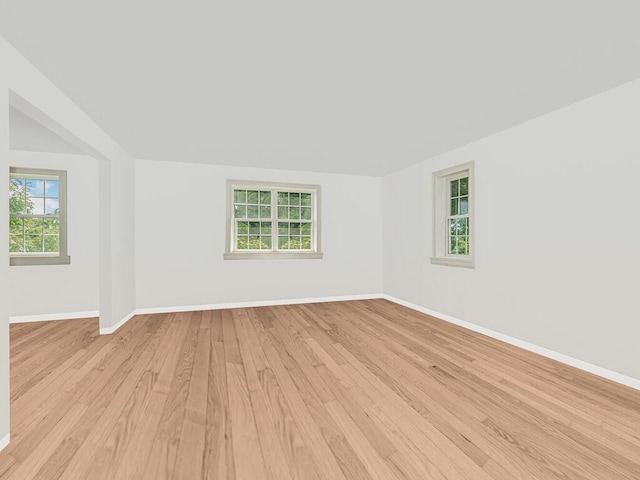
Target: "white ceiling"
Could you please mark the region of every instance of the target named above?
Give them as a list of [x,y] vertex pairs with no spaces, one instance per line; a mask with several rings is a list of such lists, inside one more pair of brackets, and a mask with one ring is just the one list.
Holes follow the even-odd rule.
[[318,171],[381,175],[433,156],[631,80],[640,77],[640,4],[637,0],[435,1],[324,0],[315,2],[274,0],[217,1],[207,0],[0,0],[0,33],[135,157],[141,158]]

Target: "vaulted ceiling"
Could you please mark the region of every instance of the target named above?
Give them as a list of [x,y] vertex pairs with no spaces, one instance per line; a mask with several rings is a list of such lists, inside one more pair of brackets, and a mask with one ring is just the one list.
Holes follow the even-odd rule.
[[375,175],[381,175],[444,152],[631,80],[640,77],[640,1],[542,0],[526,2],[486,0],[436,1],[324,0],[318,3],[287,0],[258,1],[150,0],[0,0],[0,33],[136,158]]

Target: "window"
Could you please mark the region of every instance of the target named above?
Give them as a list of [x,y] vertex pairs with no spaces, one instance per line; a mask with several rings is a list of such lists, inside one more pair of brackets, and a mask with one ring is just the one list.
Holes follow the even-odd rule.
[[320,187],[315,185],[304,185],[260,183],[241,181],[228,181],[227,247],[224,259],[296,258],[322,258],[320,247]]
[[67,227],[66,196],[66,171],[18,168],[11,167],[10,171],[9,206],[10,213],[9,252],[11,265],[39,265],[70,264],[70,258],[67,253],[67,240],[66,231]]
[[431,263],[445,265],[474,268],[473,225],[473,162],[433,173],[433,254],[431,258]]

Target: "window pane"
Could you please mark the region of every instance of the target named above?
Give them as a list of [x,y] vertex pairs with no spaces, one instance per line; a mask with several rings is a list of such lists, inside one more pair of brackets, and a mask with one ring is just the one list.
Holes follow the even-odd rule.
[[457,237],[453,236],[450,236],[449,243],[449,254],[456,254],[458,253],[457,248]]
[[272,223],[270,222],[261,222],[261,228],[260,230],[262,235],[270,235],[272,232]]
[[44,234],[57,235],[59,235],[59,220],[56,218],[47,218],[43,220],[43,224]]
[[459,180],[455,180],[451,182],[451,191],[450,189],[451,195],[449,195],[453,198],[459,196],[459,186],[460,182]]
[[450,215],[458,215],[459,213],[459,201],[456,197],[456,199],[451,199]]
[[309,193],[303,193],[301,194],[300,195],[301,201],[301,205],[306,206],[311,206],[312,202],[312,195]]
[[259,214],[260,212],[260,218],[271,218],[271,207],[269,206],[260,206],[259,209],[260,209]]
[[271,203],[271,192],[267,191],[261,191],[260,196],[260,203],[264,205],[270,205]]
[[281,249],[289,249],[289,237],[287,236],[279,236],[278,239],[278,248]]
[[289,203],[289,194],[286,192],[278,192],[278,205],[288,205]]
[[49,253],[54,252],[59,252],[59,237],[56,235],[45,235],[44,238],[44,251]]
[[300,207],[290,207],[289,211],[290,217],[290,219],[295,220],[301,219],[300,218]]
[[9,196],[10,202],[10,214],[17,214],[28,213],[27,211],[25,181],[24,179],[11,179],[10,186],[10,192]]
[[290,235],[300,235],[301,225],[300,223],[291,223],[290,226]]
[[460,179],[460,196],[464,196],[468,195],[468,183],[469,179],[470,178],[467,177]]
[[35,215],[41,215],[45,213],[45,199],[40,197],[27,197],[27,211],[31,205],[31,213]]
[[460,215],[464,215],[468,213],[469,209],[469,204],[468,197],[461,197],[459,203]]
[[449,227],[449,231],[452,236],[468,235],[469,229],[469,218],[459,218],[450,220]]
[[45,214],[52,215],[59,215],[59,200],[56,198],[46,198],[45,201]]
[[43,235],[37,236],[25,236],[25,252],[43,252]]
[[311,235],[311,223],[303,223],[301,226],[301,233],[304,235]]
[[57,180],[46,180],[45,183],[45,197],[50,198],[58,198],[59,196],[59,181]]
[[262,238],[262,242],[265,248],[270,250],[272,247],[272,237],[270,236],[263,236]]
[[311,249],[311,237],[302,237],[302,249]]
[[251,191],[247,191],[247,203],[250,204],[258,204],[259,202],[259,192],[250,190]]
[[247,222],[237,222],[237,233],[241,235],[244,235],[248,234],[249,230],[249,223]]
[[458,235],[460,233],[460,229],[458,225],[458,221],[457,219],[453,219],[449,221],[449,234],[452,236]]
[[236,249],[240,250],[244,250],[248,249],[248,236],[239,236],[237,239],[236,245]]
[[43,219],[39,218],[25,218],[24,221],[25,235],[42,235],[43,231],[42,232],[43,226]]
[[309,207],[302,207],[301,210],[301,219],[306,220],[311,220],[311,208]]
[[249,222],[249,234],[259,234],[260,232],[260,222]]
[[44,197],[44,180],[39,180],[27,179],[27,196],[36,197]]
[[290,205],[296,205],[296,206],[300,205],[300,193],[291,192],[290,194],[289,192],[289,199]]
[[458,237],[458,254],[464,255],[468,255],[469,251],[468,236],[460,236],[462,237]]
[[278,219],[289,219],[289,207],[283,206],[279,206],[278,209]]
[[291,236],[289,238],[288,245],[288,249],[294,250],[300,249],[300,238]]
[[10,218],[10,234],[13,235],[22,235],[23,233],[23,219],[21,218]]
[[259,235],[253,236],[249,235],[249,249],[260,249],[260,239]]
[[10,253],[15,253],[24,252],[24,238],[21,234],[20,236],[15,235],[11,235],[10,237],[9,244]]
[[461,230],[463,235],[468,235],[469,233],[469,218],[465,218],[458,220],[461,222],[462,226]]
[[289,223],[285,223],[282,222],[278,223],[278,234],[281,235],[288,235],[289,233]]
[[247,215],[247,207],[244,205],[237,205],[234,207],[235,213],[235,217],[238,218],[248,218]]
[[246,203],[247,199],[247,194],[246,190],[236,190],[235,189],[234,194],[235,203]]
[[251,205],[247,206],[247,218],[259,218],[259,207],[256,205]]

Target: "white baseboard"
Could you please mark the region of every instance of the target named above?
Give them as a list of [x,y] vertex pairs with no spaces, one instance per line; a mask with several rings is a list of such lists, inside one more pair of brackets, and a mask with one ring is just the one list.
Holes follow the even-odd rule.
[[532,352],[604,378],[640,391],[640,379],[636,379],[578,359],[569,356],[495,331],[456,318],[389,295],[385,295],[380,296],[387,300],[420,312],[501,341]]
[[[382,294],[361,294],[357,295],[306,298],[229,303],[194,305],[160,307],[140,308],[136,309],[113,326],[100,328],[100,335],[111,334],[116,331],[128,321],[136,315],[166,313],[242,308],[298,304],[331,302],[382,298]],[[10,323],[17,323],[62,320],[99,317],[99,311],[90,311],[86,312],[80,312],[23,316],[18,316],[10,317]]]
[[121,327],[133,317],[138,314],[137,310],[134,310],[114,325],[110,327],[100,327],[100,335],[112,334]]
[[65,320],[89,318],[94,318],[99,316],[99,311],[86,311],[82,312],[61,313],[53,314],[26,315],[20,316],[11,316],[9,320],[11,324],[35,322]]
[[[569,356],[459,319],[386,294],[359,294],[353,295],[274,300],[212,304],[138,308],[122,319],[115,325],[111,327],[100,328],[100,334],[112,334],[136,315],[198,311],[285,305],[376,299],[383,298],[392,302],[504,342],[588,372],[640,391],[640,379],[636,379]],[[99,311],[21,316],[10,317],[10,323],[18,323],[99,317]],[[8,444],[9,436],[0,441],[0,449]]]
[[164,307],[153,307],[136,309],[136,314],[148,314],[167,313],[225,309],[246,308],[267,306],[290,305],[297,304],[320,303],[346,301],[376,299],[382,298],[383,294],[361,294],[357,295],[336,296],[274,300],[214,304]]
[[9,445],[10,441],[10,434],[5,435],[1,440],[0,438],[0,451],[7,447]]

